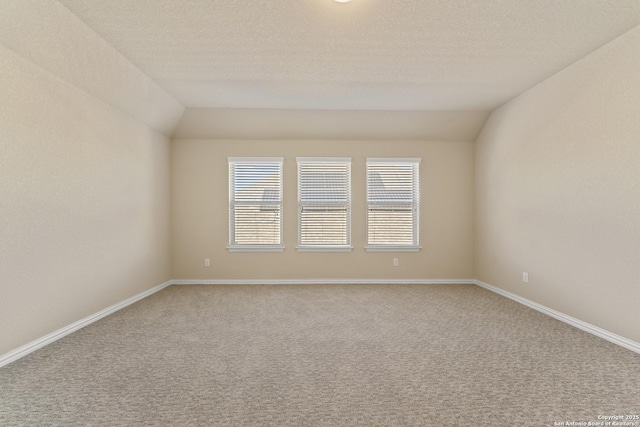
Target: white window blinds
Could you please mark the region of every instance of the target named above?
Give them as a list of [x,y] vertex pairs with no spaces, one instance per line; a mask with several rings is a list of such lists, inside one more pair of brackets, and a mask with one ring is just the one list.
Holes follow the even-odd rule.
[[350,250],[351,178],[351,158],[297,158],[298,166],[299,250]]
[[420,159],[368,158],[367,163],[367,250],[415,250],[419,250],[419,169]]
[[229,158],[230,210],[230,250],[282,250],[282,211],[283,197],[282,174],[283,158]]

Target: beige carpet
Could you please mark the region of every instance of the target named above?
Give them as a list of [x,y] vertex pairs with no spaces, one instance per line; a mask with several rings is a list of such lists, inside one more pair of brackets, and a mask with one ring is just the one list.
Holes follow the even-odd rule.
[[552,426],[557,423],[598,421],[599,416],[640,414],[640,356],[472,285],[308,285],[296,286],[173,286],[56,342],[0,370],[0,425],[183,426],[195,425],[258,426]]

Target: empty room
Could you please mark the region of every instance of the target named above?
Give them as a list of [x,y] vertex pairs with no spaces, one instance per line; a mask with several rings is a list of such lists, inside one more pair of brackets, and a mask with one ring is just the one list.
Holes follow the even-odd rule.
[[3,0],[0,9],[0,425],[119,426],[161,425],[280,426],[640,426],[640,1],[632,0],[503,1],[499,0]]

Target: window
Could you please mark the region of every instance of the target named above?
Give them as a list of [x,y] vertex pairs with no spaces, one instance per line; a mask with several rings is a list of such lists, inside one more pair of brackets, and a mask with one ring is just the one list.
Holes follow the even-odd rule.
[[341,251],[351,250],[350,234],[351,193],[350,188],[351,158],[298,158],[298,177],[299,243],[298,250]]
[[367,158],[367,243],[366,250],[371,251],[416,251],[420,250],[419,243],[419,170],[420,159]]
[[282,205],[283,201],[282,192],[282,174],[283,158],[229,158],[230,230],[230,251],[282,251]]

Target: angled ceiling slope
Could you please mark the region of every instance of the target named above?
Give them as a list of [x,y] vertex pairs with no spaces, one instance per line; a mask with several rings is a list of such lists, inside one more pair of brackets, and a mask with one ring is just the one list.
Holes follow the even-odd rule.
[[0,20],[0,43],[30,62],[166,134],[181,137],[287,138],[378,139],[418,139],[473,140],[492,109],[640,24],[640,2],[636,0],[567,0],[563,1],[433,0],[357,0],[343,5],[330,0],[259,0],[248,2],[229,0],[163,0],[147,1],[111,0],[25,0],[4,3]]
[[187,108],[173,137],[189,139],[213,139],[331,140],[363,140],[474,141],[489,116],[488,112],[441,111],[315,110],[300,109],[294,110],[270,109],[221,109]]
[[376,110],[489,111],[629,30],[640,24],[640,2],[636,0],[503,1],[499,0],[356,0],[343,5],[330,0],[268,0],[244,1],[192,0],[188,2],[172,0],[141,1],[119,0],[58,0],[185,106],[199,108],[239,108]]
[[108,43],[65,7],[55,1],[21,0],[2,2],[0,17],[0,44],[45,71],[76,87],[166,135],[172,135],[185,107]]

